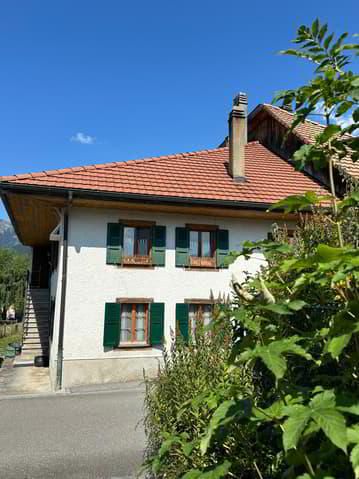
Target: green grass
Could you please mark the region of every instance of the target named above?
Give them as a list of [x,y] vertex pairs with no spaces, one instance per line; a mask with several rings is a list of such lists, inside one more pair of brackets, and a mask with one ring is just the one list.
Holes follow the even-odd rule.
[[22,339],[22,335],[20,331],[19,333],[1,338],[0,339],[0,352],[3,351],[5,351],[9,343],[16,342],[20,342],[21,344]]

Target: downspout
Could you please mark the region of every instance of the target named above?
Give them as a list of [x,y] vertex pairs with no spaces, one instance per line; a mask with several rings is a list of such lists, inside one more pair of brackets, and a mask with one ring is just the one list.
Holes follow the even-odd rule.
[[64,328],[66,297],[67,275],[68,249],[68,235],[69,213],[72,202],[72,194],[71,190],[68,194],[68,203],[64,211],[63,236],[63,247],[62,264],[61,287],[60,312],[58,341],[57,358],[56,386],[56,390],[62,390],[63,370],[63,350]]

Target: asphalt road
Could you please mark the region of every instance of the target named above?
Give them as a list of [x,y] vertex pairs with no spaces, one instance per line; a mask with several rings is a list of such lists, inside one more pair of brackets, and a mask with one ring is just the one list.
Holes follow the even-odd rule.
[[6,399],[0,401],[0,479],[53,479],[64,478],[69,479],[116,478],[135,477],[142,462],[145,439],[141,422],[142,414],[143,392],[140,389],[50,397],[18,399]]

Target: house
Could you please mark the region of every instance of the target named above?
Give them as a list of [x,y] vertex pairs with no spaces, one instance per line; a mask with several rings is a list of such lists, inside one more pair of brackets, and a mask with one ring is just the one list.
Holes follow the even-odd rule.
[[[292,226],[297,218],[280,212],[267,212],[268,207],[286,196],[312,191],[322,194],[328,193],[317,179],[296,170],[278,148],[271,147],[266,136],[256,138],[256,130],[250,122],[248,129],[251,141],[247,141],[247,95],[241,94],[236,97],[229,118],[228,145],[208,150],[122,162],[116,162],[4,177],[0,178],[1,194],[14,227],[22,243],[33,248],[32,269],[27,292],[24,343],[24,354],[50,354],[50,374],[53,386],[58,388],[84,384],[122,381],[142,378],[143,370],[150,375],[156,374],[163,348],[170,345],[179,330],[185,337],[192,332],[197,320],[210,321],[213,299],[230,293],[231,273],[243,278],[246,272],[255,272],[263,262],[261,255],[254,255],[248,261],[241,258],[227,268],[225,258],[230,250],[239,250],[244,240],[259,240],[267,236],[273,222],[285,222]],[[259,114],[257,109],[249,117],[256,122]]]

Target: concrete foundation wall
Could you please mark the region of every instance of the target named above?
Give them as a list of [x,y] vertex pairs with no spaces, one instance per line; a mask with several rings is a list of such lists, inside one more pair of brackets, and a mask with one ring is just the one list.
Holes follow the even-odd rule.
[[144,376],[148,378],[152,378],[156,376],[162,360],[162,356],[145,357],[100,359],[86,360],[65,360],[63,372],[63,386],[65,389],[74,386],[98,384],[105,384],[134,381],[140,381],[144,379]]

